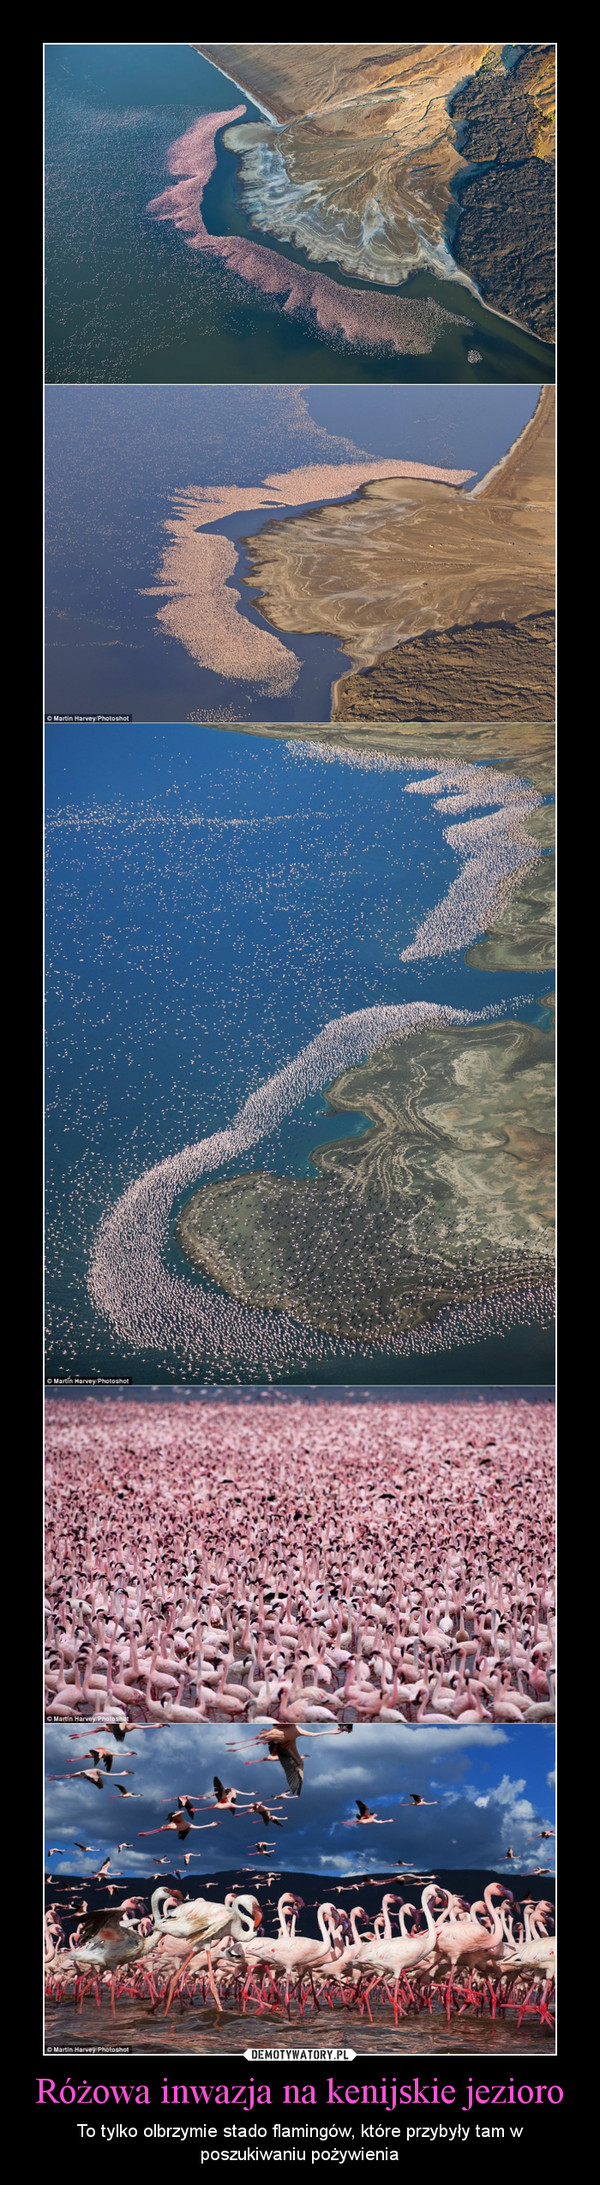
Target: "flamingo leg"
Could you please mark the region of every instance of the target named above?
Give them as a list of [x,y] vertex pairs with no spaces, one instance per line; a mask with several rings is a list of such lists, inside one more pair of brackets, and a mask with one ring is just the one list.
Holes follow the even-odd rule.
[[211,1957],[210,1950],[207,1944],[206,1950],[209,1978],[209,1984],[215,2000],[218,2010],[222,2013],[222,2006],[217,1987]]
[[167,2016],[169,2012],[172,2000],[178,1984],[191,1959],[194,1954],[195,1944],[181,1965],[177,1968],[170,1981],[167,1996],[164,2015]]

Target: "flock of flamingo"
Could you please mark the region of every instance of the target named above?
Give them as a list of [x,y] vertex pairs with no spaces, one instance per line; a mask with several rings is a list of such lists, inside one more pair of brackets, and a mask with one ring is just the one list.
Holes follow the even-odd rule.
[[188,1897],[161,1883],[152,1894],[149,1909],[142,1896],[125,1897],[119,1907],[84,1913],[65,1936],[65,1908],[52,1903],[45,1923],[46,1987],[50,2003],[83,2002],[91,1989],[99,2006],[107,1989],[115,2018],[119,1996],[149,2001],[152,2011],[168,2013],[176,1995],[181,2009],[212,2004],[217,2011],[288,2013],[342,2006],[373,2018],[372,2003],[380,2010],[392,2005],[395,2024],[408,2013],[435,2012],[497,2016],[515,2010],[519,2027],[528,2013],[551,2028],[555,1961],[552,1904],[527,1898],[518,1906],[506,1885],[493,1879],[473,1904],[430,1881],[422,1891],[420,1906],[405,1902],[397,1891],[387,1891],[373,1922],[358,1901],[348,1913],[327,1900],[317,1905],[319,1940],[295,1931],[305,1900],[288,1890],[279,1897],[277,1933],[260,1936],[264,1916],[255,1895],[231,1891],[222,1903]]
[[293,1400],[129,1402],[51,1401],[47,1410],[47,1611],[46,1709],[49,1719],[160,1724],[263,1718],[304,1729],[312,1720],[341,1730],[353,1723],[526,1723],[554,1720],[553,1405],[524,1399],[388,1402]]

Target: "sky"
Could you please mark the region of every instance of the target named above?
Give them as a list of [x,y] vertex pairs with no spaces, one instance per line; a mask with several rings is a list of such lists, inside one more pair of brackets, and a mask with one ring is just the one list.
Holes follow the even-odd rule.
[[[554,1728],[487,1724],[463,1728],[356,1726],[347,1737],[302,1735],[299,1748],[306,1756],[302,1796],[274,1804],[286,1785],[280,1765],[264,1762],[253,1724],[137,1729],[120,1745],[107,1730],[47,1728],[46,1737],[47,1799],[47,1846],[63,1850],[47,1862],[53,1874],[90,1875],[111,1852],[111,1876],[151,1877],[161,1856],[169,1856],[163,1875],[182,1864],[182,1853],[193,1851],[190,1877],[253,1862],[253,1845],[262,1838],[275,1843],[277,1869],[335,1875],[388,1872],[397,1859],[420,1871],[483,1867],[510,1874],[503,1857],[509,1845],[516,1851],[512,1872],[532,1872],[537,1865],[554,1867],[554,1843],[536,1843],[540,1825],[554,1829]],[[182,1793],[196,1794],[196,1824],[217,1818],[201,1808],[202,1794],[211,1794],[213,1775],[273,1808],[283,1820],[281,1828],[227,1814],[201,1836],[192,1832],[182,1846],[172,1832],[140,1839],[138,1830],[157,1830]],[[114,1766],[101,1791],[86,1781],[52,1781],[69,1770],[94,1766],[85,1756],[91,1739],[115,1750]],[[347,1827],[359,1797],[381,1816],[385,1826]],[[417,1811],[404,1805],[412,1791],[433,1802]],[[118,1794],[119,1778],[135,1801]],[[116,1845],[126,1840],[133,1848],[117,1854]],[[76,1839],[91,1847],[85,1854],[75,1848]]]

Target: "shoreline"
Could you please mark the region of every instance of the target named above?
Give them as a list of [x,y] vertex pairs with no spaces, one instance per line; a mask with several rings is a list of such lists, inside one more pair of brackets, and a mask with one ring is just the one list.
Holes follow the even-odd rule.
[[[162,558],[153,583],[142,595],[162,600],[155,617],[162,630],[181,643],[201,668],[215,667],[222,677],[283,694],[292,688],[301,669],[297,655],[265,617],[260,602],[260,579],[240,569],[241,549],[247,554],[257,531],[231,539],[223,527],[233,517],[244,519],[253,511],[259,516],[258,537],[265,533],[274,518],[286,524],[302,511],[318,518],[324,508],[359,500],[373,483],[415,478],[444,491],[461,492],[470,473],[398,458],[370,458],[363,462],[304,465],[284,473],[272,473],[256,487],[187,488],[176,493],[165,521]],[[202,626],[197,622],[202,601]]]
[[546,382],[541,388],[535,408],[531,416],[504,454],[489,470],[470,492],[470,498],[479,497],[490,484],[492,480],[500,476],[512,457],[536,425],[543,423],[543,413],[548,404],[545,399],[550,391],[552,395],[554,391]]
[[221,64],[216,62],[210,52],[202,46],[194,44],[190,48],[202,57],[223,76],[225,80],[231,83],[265,115],[271,125],[279,130],[287,125],[269,110],[253,91],[224,69]]
[[[448,244],[453,270],[446,275],[450,283],[466,289],[482,309],[522,334],[539,343],[541,347],[555,349],[555,341],[547,342],[530,327],[484,298],[472,276],[460,266]],[[208,50],[199,45],[193,45],[191,49],[203,57],[229,82],[258,108],[277,131],[283,131],[294,122],[310,118],[310,113],[281,118],[272,113],[250,87],[224,69],[221,64],[216,62]],[[382,292],[395,295],[403,300],[404,282],[397,287],[387,291],[384,286]],[[427,266],[413,270],[428,272],[436,279],[434,269]],[[285,243],[285,239],[273,231],[273,239],[278,243]],[[315,260],[315,269],[317,273],[323,270],[322,264]],[[256,228],[256,234],[258,241],[266,231]],[[383,285],[374,281],[368,285],[380,289]],[[249,221],[254,230],[254,222]]]

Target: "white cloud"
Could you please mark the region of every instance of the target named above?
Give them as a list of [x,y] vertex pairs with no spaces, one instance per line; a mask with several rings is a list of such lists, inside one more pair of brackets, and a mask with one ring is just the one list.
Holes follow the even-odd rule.
[[521,1795],[525,1789],[525,1778],[513,1780],[505,1773],[498,1785],[491,1789],[485,1800],[478,1796],[473,1802],[479,1806],[486,1804],[495,1805],[501,1808],[503,1820],[510,1828],[511,1833],[515,1833],[535,1819],[535,1808],[529,1799]]
[[[331,1771],[323,1771],[317,1775],[311,1775],[311,1789],[326,1788],[334,1788],[339,1795],[340,1791],[340,1775],[339,1770],[332,1769]],[[352,1771],[352,1783],[368,1785],[373,1779],[373,1769],[355,1767]]]

